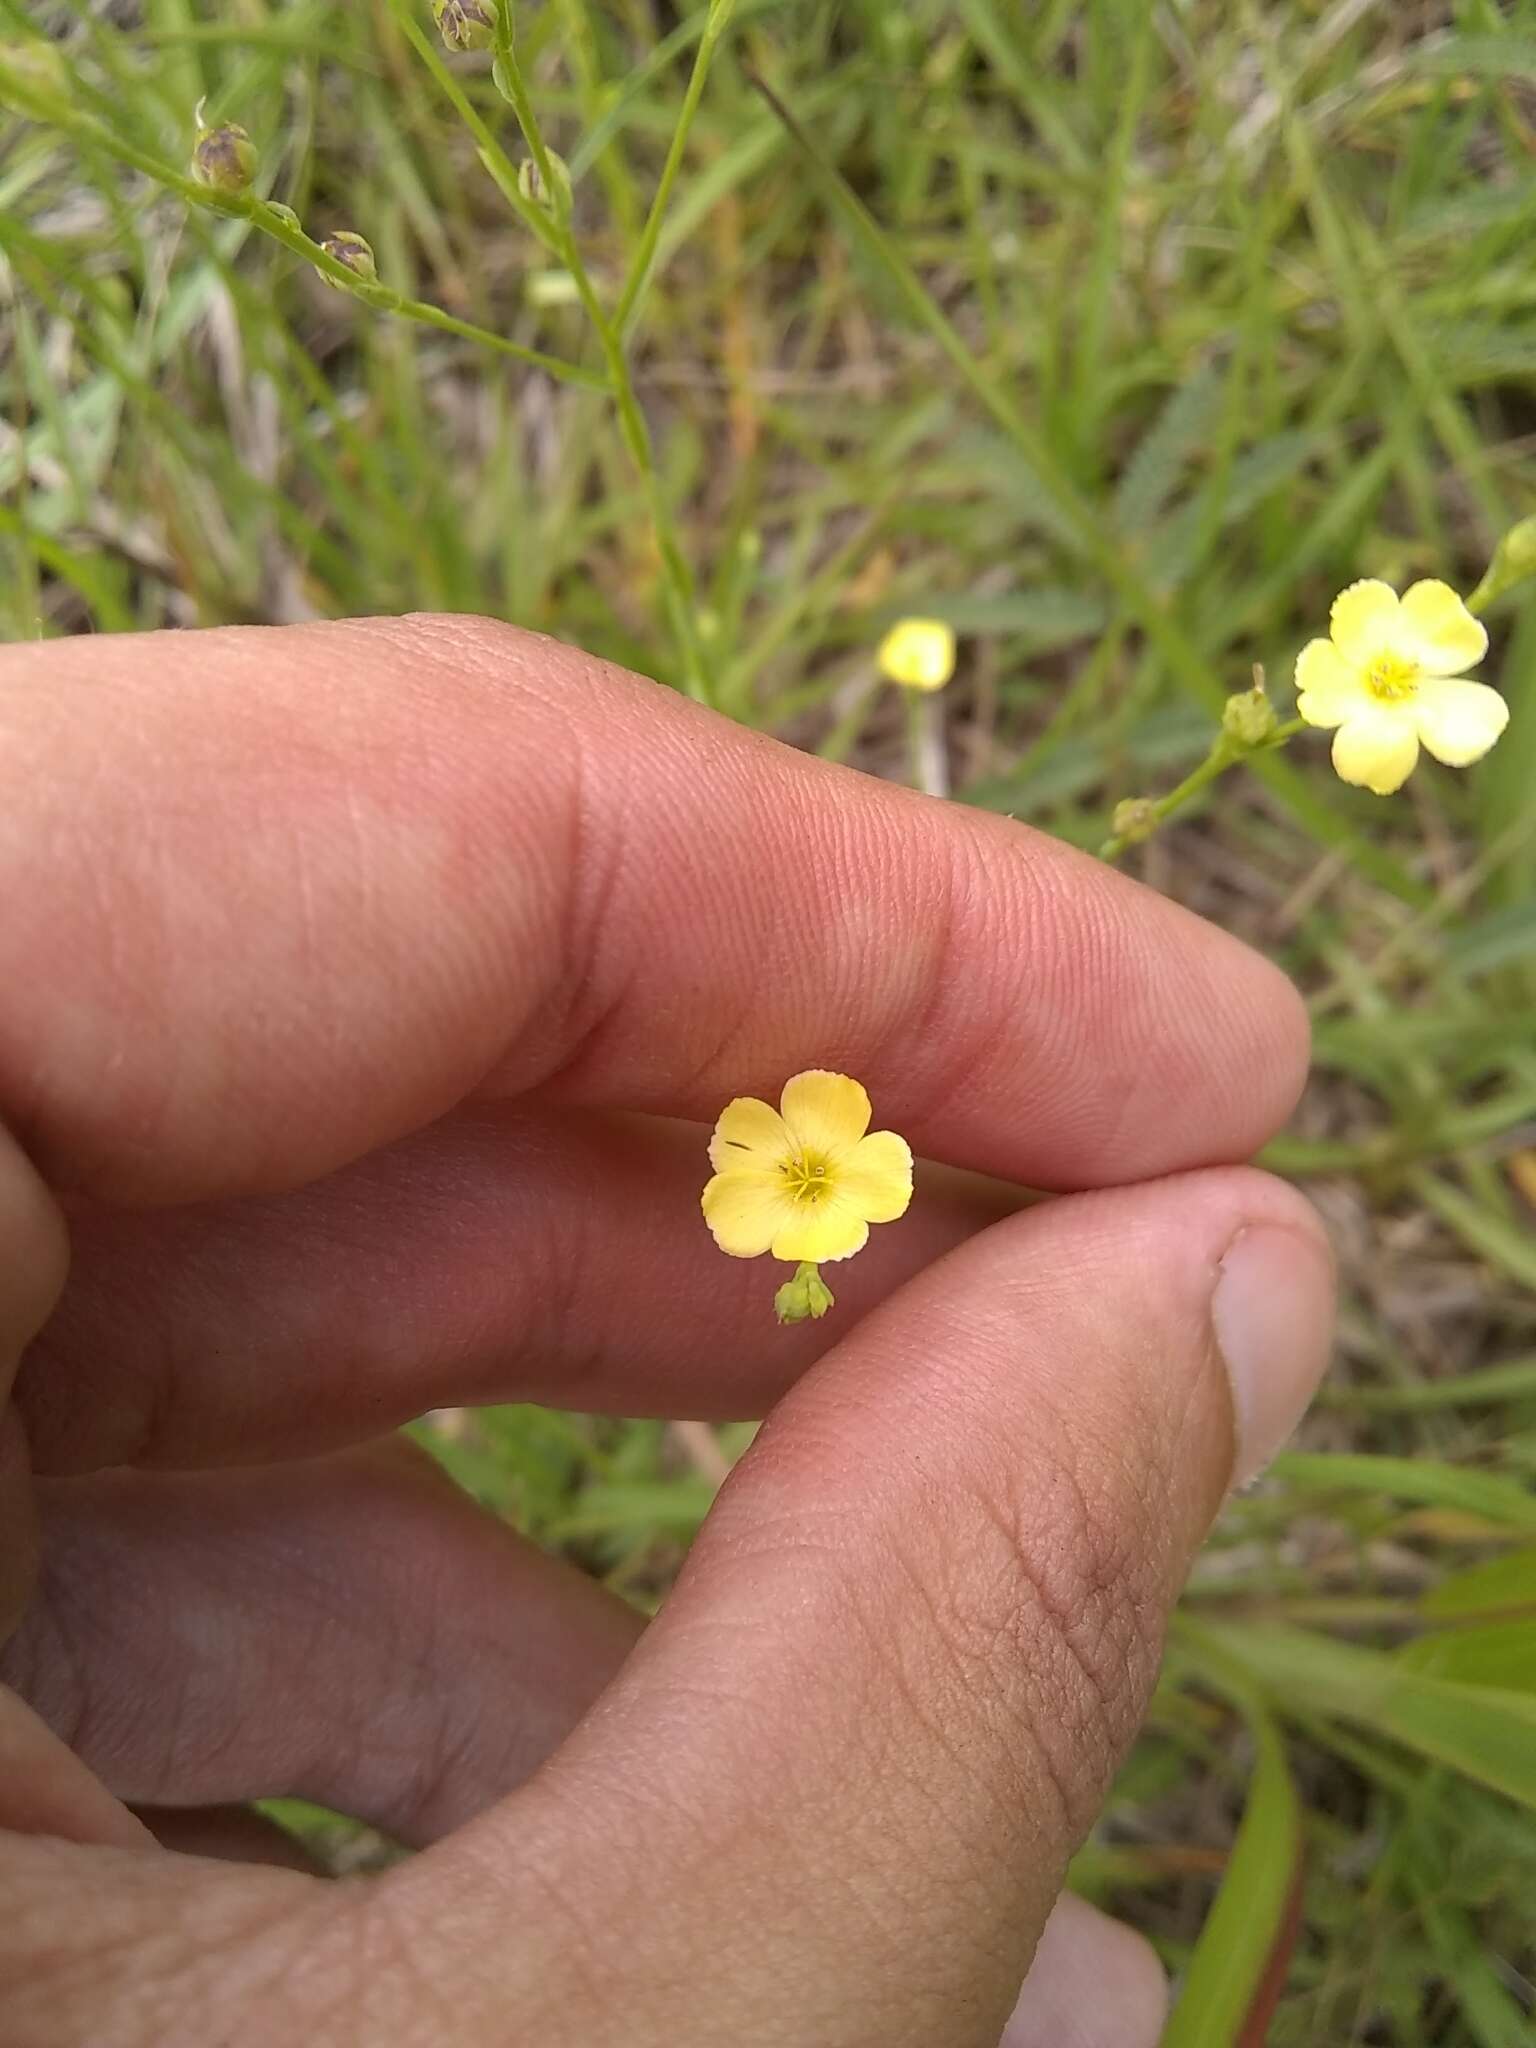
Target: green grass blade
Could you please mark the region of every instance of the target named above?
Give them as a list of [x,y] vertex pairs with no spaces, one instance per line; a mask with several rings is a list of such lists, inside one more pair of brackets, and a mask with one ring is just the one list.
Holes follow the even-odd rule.
[[1223,1654],[1239,1662],[1280,1710],[1332,1717],[1389,1738],[1431,1762],[1447,1765],[1536,1811],[1536,1695],[1457,1683],[1416,1671],[1394,1656],[1330,1640],[1308,1631],[1280,1626],[1230,1623],[1215,1637]]
[[1514,1481],[1428,1459],[1411,1459],[1377,1455],[1292,1452],[1281,1455],[1272,1469],[1275,1476],[1301,1488],[1375,1492],[1415,1503],[1452,1508],[1511,1528],[1536,1530],[1536,1493]]
[[1267,1988],[1273,1990],[1277,1956],[1297,1903],[1301,1853],[1300,1806],[1280,1733],[1271,1715],[1251,1696],[1243,1703],[1255,1750],[1247,1803],[1215,1902],[1203,1926],[1162,2041],[1162,2048],[1234,2048]]
[[1424,1636],[1405,1646],[1399,1653],[1399,1661],[1417,1671],[1462,1684],[1536,1694],[1536,1609],[1530,1617],[1478,1627],[1455,1628]]
[[1528,1608],[1536,1622],[1536,1548],[1519,1550],[1449,1575],[1419,1601],[1419,1612],[1430,1619],[1448,1619],[1495,1614]]
[[1536,1237],[1529,1229],[1439,1176],[1427,1172],[1414,1175],[1413,1187],[1416,1194],[1472,1249],[1526,1288],[1536,1288]]

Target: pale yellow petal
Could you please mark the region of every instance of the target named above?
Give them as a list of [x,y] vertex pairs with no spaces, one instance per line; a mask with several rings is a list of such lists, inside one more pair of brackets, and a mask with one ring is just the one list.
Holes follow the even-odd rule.
[[1315,639],[1302,648],[1295,667],[1298,714],[1310,725],[1326,729],[1338,726],[1368,699],[1362,673],[1345,661],[1331,640]]
[[770,1105],[755,1098],[738,1098],[727,1104],[718,1121],[709,1146],[709,1159],[717,1172],[725,1173],[750,1164],[761,1169],[776,1164],[791,1153],[793,1144],[782,1118]]
[[1330,620],[1332,641],[1348,663],[1362,666],[1370,662],[1391,640],[1398,625],[1399,599],[1390,586],[1378,580],[1366,579],[1352,584],[1336,598],[1331,609]]
[[905,687],[925,691],[941,690],[952,678],[956,663],[956,641],[954,631],[944,622],[925,618],[908,618],[897,623],[883,638],[877,653],[877,664],[883,677]]
[[777,1235],[795,1215],[795,1206],[780,1180],[752,1172],[716,1174],[706,1185],[702,1197],[703,1215],[720,1249],[732,1257],[749,1258],[763,1255],[774,1243]]
[[781,1113],[795,1141],[806,1151],[830,1163],[853,1149],[868,1130],[872,1107],[864,1087],[848,1077],[823,1070],[809,1070],[790,1079],[781,1095]]
[[774,1258],[790,1262],[834,1263],[852,1256],[863,1248],[869,1235],[869,1224],[851,1204],[835,1196],[817,1205],[798,1204],[791,1215],[785,1218],[771,1245]]
[[1455,676],[1481,662],[1488,650],[1488,636],[1484,627],[1468,610],[1460,596],[1445,582],[1425,579],[1412,585],[1401,601],[1402,626],[1411,638],[1409,644],[1414,658],[1430,676]]
[[1418,734],[1425,748],[1438,760],[1452,766],[1465,766],[1481,758],[1493,746],[1508,725],[1509,711],[1506,701],[1492,688],[1473,681],[1433,677],[1420,684],[1413,706]]
[[866,1136],[836,1172],[836,1191],[838,1199],[849,1204],[870,1223],[886,1223],[902,1217],[910,1203],[913,1189],[913,1163],[910,1148],[898,1134],[883,1130]]
[[1418,759],[1419,743],[1409,706],[1389,711],[1385,709],[1364,710],[1352,715],[1336,731],[1332,751],[1333,764],[1340,777],[1348,783],[1368,788],[1378,795],[1388,795],[1402,787]]

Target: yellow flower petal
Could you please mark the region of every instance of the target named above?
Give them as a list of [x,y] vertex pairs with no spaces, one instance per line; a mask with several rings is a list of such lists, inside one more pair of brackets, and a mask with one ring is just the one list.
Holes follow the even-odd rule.
[[784,1219],[771,1245],[774,1258],[790,1262],[832,1263],[851,1257],[863,1248],[869,1235],[869,1224],[854,1207],[837,1195],[817,1206],[798,1207]]
[[881,674],[895,684],[924,691],[935,691],[944,687],[953,677],[956,663],[956,640],[953,630],[944,622],[923,618],[909,618],[898,622],[883,638],[876,657]]
[[1333,642],[1347,662],[1363,666],[1380,653],[1391,640],[1398,623],[1399,599],[1390,586],[1378,580],[1366,579],[1352,584],[1336,598],[1331,609],[1330,619]]
[[791,1150],[793,1141],[782,1118],[770,1105],[754,1098],[737,1098],[728,1104],[718,1120],[709,1148],[710,1163],[721,1174],[751,1166],[762,1169],[773,1166]]
[[837,1173],[837,1194],[870,1223],[883,1223],[899,1219],[910,1204],[913,1188],[913,1163],[910,1148],[898,1134],[883,1130],[864,1137]]
[[[871,1103],[865,1089],[851,1078],[823,1070],[809,1070],[788,1080],[781,1095],[781,1114],[794,1140],[806,1152],[815,1154],[830,1165],[855,1147],[867,1131],[871,1115]],[[776,1254],[809,1259],[813,1254]]]
[[1425,579],[1412,585],[1401,600],[1402,625],[1411,635],[1412,652],[1422,668],[1431,676],[1455,676],[1479,663],[1487,653],[1488,637],[1485,628],[1468,610],[1460,596],[1445,582]]
[[1447,678],[1430,678],[1420,684],[1413,707],[1418,735],[1426,749],[1440,762],[1461,767],[1480,759],[1495,743],[1508,725],[1509,711],[1507,703],[1494,689],[1476,682]]
[[[707,1183],[702,1196],[702,1212],[719,1248],[730,1256],[741,1258],[759,1257],[773,1246],[778,1233],[795,1220],[796,1208],[779,1179],[758,1173],[719,1173]],[[798,1254],[778,1254],[787,1257],[811,1256]]]
[[1333,765],[1344,782],[1368,788],[1380,796],[1394,793],[1407,779],[1418,759],[1419,743],[1412,716],[1399,711],[1362,709],[1349,717],[1336,732],[1332,750]]
[[1368,698],[1359,671],[1346,662],[1330,639],[1314,639],[1301,650],[1295,669],[1298,714],[1309,724],[1325,729],[1338,726]]

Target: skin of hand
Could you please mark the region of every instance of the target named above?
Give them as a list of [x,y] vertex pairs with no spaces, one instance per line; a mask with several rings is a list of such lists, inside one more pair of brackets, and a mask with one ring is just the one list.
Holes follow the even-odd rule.
[[[744,2043],[844,2048],[1152,2048],[1166,1992],[1148,1948],[1059,1891],[1148,1699],[1168,1608],[1222,1498],[1289,1434],[1325,1365],[1333,1307],[1330,1254],[1308,1203],[1242,1163],[1289,1114],[1306,1069],[1304,1011],[1274,968],[1193,916],[1041,835],[808,759],[555,643],[470,619],[425,619],[63,641],[0,653],[0,2037],[12,2048],[202,2048]],[[428,1407],[516,1398],[633,1415],[768,1416],[653,1624],[479,1512],[388,1431]],[[924,1161],[914,1209],[838,1275],[836,1316],[780,1331],[767,1263],[722,1259],[698,1216],[706,1127],[724,1103],[814,1064],[856,1074]],[[322,1881],[236,1806],[284,1792],[363,1815],[421,1852],[372,1880]]]

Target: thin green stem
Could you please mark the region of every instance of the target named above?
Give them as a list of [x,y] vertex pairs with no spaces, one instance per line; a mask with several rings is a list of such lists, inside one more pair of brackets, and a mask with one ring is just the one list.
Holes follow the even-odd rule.
[[698,627],[694,583],[658,471],[649,428],[638,399],[625,347],[617,326],[604,311],[574,237],[563,180],[557,177],[517,56],[509,7],[498,10],[494,77],[523,134],[551,207],[550,218],[556,252],[568,269],[585,312],[602,349],[622,437],[642,485],[662,566],[669,617],[682,665],[684,686],[690,695],[706,704],[714,699]]
[[1277,750],[1305,728],[1304,720],[1296,719],[1279,727],[1261,747],[1241,747],[1220,734],[1206,759],[1175,788],[1162,797],[1150,801],[1135,829],[1108,838],[1099,849],[1099,858],[1113,862],[1131,846],[1151,836],[1163,822],[1231,768],[1257,755]]
[[428,303],[408,297],[380,281],[364,279],[331,256],[289,219],[287,213],[252,193],[221,192],[203,184],[109,130],[95,118],[50,97],[32,93],[12,74],[6,76],[7,93],[32,117],[68,134],[84,148],[97,148],[195,207],[248,222],[377,310],[456,335],[567,382],[599,390],[607,388],[607,379],[597,372],[525,346]]
[[517,169],[423,29],[410,13],[410,0],[392,0],[400,28],[474,140],[482,164],[521,223],[557,257],[562,253],[557,233],[545,209],[523,195],[518,183]]
[[[580,96],[583,122],[589,135],[598,124],[604,112],[601,76],[588,0],[559,0],[567,27],[565,42],[567,53]],[[618,228],[628,241],[639,231],[639,207],[621,152],[603,152],[595,167],[604,184]]]
[[901,693],[906,697],[905,712],[911,780],[914,788],[932,797],[948,798],[950,791],[942,695],[908,689]]
[[648,284],[671,195],[681,169],[692,124],[705,87],[716,48],[735,10],[736,0],[712,0],[681,109],[639,245],[617,307],[614,324],[621,341],[627,341],[638,312],[639,302]]

